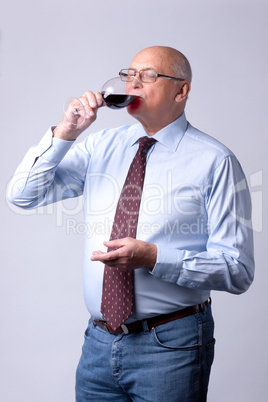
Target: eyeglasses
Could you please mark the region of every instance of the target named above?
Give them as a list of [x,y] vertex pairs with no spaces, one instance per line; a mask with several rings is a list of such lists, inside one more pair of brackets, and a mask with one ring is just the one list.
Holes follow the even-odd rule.
[[122,81],[124,81],[128,82],[133,81],[136,76],[137,72],[138,73],[139,79],[141,82],[147,83],[151,83],[155,82],[158,77],[166,78],[169,79],[173,79],[181,81],[183,81],[186,79],[166,75],[155,73],[157,72],[153,69],[149,68],[138,71],[134,69],[130,68],[131,69],[124,69],[120,70],[119,75]]

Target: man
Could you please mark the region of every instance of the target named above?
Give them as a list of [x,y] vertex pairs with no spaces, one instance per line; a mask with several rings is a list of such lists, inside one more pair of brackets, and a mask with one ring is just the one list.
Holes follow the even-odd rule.
[[252,282],[254,269],[250,197],[243,171],[233,153],[213,138],[194,128],[187,122],[184,111],[191,84],[191,68],[185,56],[176,50],[168,47],[154,46],[143,50],[135,56],[129,68],[120,72],[121,79],[126,82],[128,92],[138,96],[138,100],[127,107],[128,112],[138,120],[139,124],[104,130],[90,135],[81,143],[70,149],[73,142],[96,118],[98,109],[105,105],[100,93],[86,92],[80,99],[86,109],[86,121],[76,128],[65,119],[55,128],[49,130],[38,146],[31,149],[20,166],[9,188],[9,200],[23,208],[32,208],[83,194],[86,224],[95,229],[93,234],[87,232],[85,242],[84,289],[85,303],[91,315],[87,329],[81,358],[77,369],[76,388],[77,401],[93,400],[140,401],[205,401],[214,351],[214,323],[211,311],[210,290],[221,290],[236,294],[246,291]]

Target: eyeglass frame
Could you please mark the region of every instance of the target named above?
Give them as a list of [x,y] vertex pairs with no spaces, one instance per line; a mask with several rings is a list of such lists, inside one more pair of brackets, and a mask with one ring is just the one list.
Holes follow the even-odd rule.
[[[162,74],[158,74],[153,68],[147,68],[139,70],[140,71],[133,69],[135,68],[130,68],[128,69],[121,69],[119,73],[119,75],[122,81],[127,82],[132,82],[136,76],[137,72],[139,75],[139,79],[141,82],[148,83],[152,83],[156,82],[156,79],[159,77],[170,79],[173,79],[181,81],[185,81],[185,79],[183,78],[175,77],[167,75]],[[141,72],[144,71],[148,71],[150,70],[155,72],[155,80],[147,82],[142,80],[141,77]],[[122,71],[128,71],[130,70],[134,71],[134,75],[132,76],[127,76],[131,78],[131,80],[123,80],[122,77]]]

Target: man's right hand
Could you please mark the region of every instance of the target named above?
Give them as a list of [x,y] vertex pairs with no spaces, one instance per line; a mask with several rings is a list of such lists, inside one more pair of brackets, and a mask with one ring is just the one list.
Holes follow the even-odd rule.
[[93,93],[92,91],[86,91],[82,96],[78,98],[82,103],[85,109],[86,116],[85,117],[85,121],[81,124],[77,126],[68,121],[65,115],[63,119],[59,124],[53,131],[53,136],[65,140],[69,141],[73,141],[86,129],[96,120],[97,116],[97,112],[100,107],[105,106],[105,103],[100,92]]

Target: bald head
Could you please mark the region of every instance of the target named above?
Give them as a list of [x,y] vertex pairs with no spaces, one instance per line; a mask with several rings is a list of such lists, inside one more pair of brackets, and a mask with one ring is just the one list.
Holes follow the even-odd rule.
[[144,56],[148,55],[150,57],[154,56],[158,58],[159,62],[163,65],[170,69],[170,73],[176,76],[184,79],[191,83],[192,77],[192,72],[190,64],[188,60],[183,53],[171,47],[163,46],[152,46],[147,48],[146,48],[139,52],[136,56]]
[[[170,47],[158,46],[153,46],[142,50],[135,56],[129,68],[135,71],[135,79],[131,80],[127,83],[128,91],[140,97],[140,102],[134,105],[130,105],[127,110],[135,118],[141,123],[148,134],[153,135],[164,127],[177,119],[183,113],[191,86],[190,82],[192,77],[190,64],[185,56],[180,52]],[[139,74],[142,71],[152,69],[157,75],[151,74],[157,79],[147,82],[143,80]],[[184,79],[175,81],[174,77]]]

